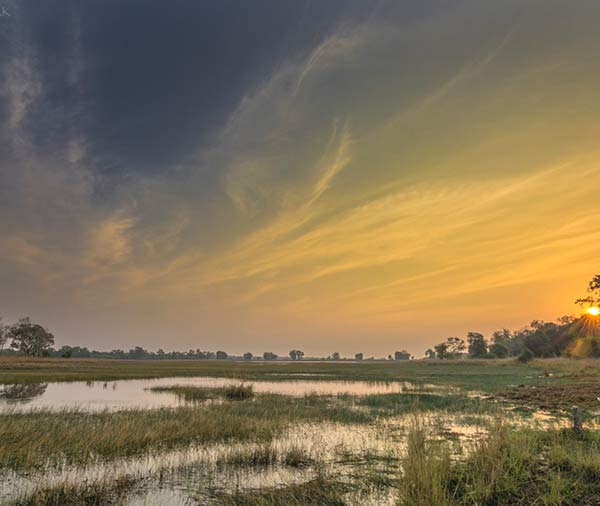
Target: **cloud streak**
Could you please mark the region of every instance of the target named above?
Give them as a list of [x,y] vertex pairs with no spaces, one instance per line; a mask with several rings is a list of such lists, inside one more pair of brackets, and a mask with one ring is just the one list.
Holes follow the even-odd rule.
[[[65,20],[64,72],[58,76],[41,63],[41,49],[25,26],[18,30],[20,39],[1,68],[3,125],[0,140],[8,149],[0,162],[2,287],[20,285],[22,295],[11,300],[8,289],[1,292],[7,318],[30,312],[66,335],[99,347],[123,345],[144,336],[144,344],[157,345],[172,331],[183,348],[199,343],[240,351],[246,339],[274,348],[283,336],[317,354],[334,347],[348,353],[368,334],[375,354],[399,345],[416,352],[447,334],[520,322],[519,318],[550,317],[567,310],[576,290],[594,270],[600,253],[596,188],[600,185],[597,148],[598,50],[594,27],[600,12],[573,9],[569,14],[579,33],[563,29],[560,4],[535,3],[539,18],[524,11],[517,1],[487,8],[472,2],[460,2],[455,10],[433,1],[418,9],[383,1],[377,8],[326,27],[311,43],[285,53],[242,93],[222,124],[201,128],[211,133],[190,152],[169,153],[172,162],[145,172],[111,169],[127,165],[117,152],[97,153],[115,133],[141,127],[139,119],[117,114],[100,143],[95,73],[105,63],[89,47],[91,23],[83,9]],[[154,132],[166,113],[149,102],[145,112]],[[552,45],[538,42],[546,30],[553,30]]]

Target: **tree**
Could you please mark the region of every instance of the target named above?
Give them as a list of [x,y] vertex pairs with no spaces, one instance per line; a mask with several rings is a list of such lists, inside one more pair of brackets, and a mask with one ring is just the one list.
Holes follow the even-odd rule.
[[29,318],[22,318],[15,323],[9,326],[7,332],[7,339],[12,339],[11,347],[26,355],[35,356],[43,356],[47,354],[49,349],[54,343],[54,336],[46,329],[38,324],[32,323]]
[[401,360],[410,360],[411,354],[404,350],[402,351],[396,351],[394,355],[394,360],[398,361]]
[[499,343],[494,343],[489,346],[489,356],[495,358],[505,358],[509,355],[509,351],[508,347],[504,344],[497,342]]
[[277,359],[278,357],[275,353],[269,352],[264,352],[263,355],[263,359],[267,361],[272,361]]
[[140,346],[136,346],[135,348],[129,350],[128,354],[128,358],[135,359],[142,359],[147,358],[148,353],[144,348]]
[[251,361],[253,357],[253,354],[249,352],[245,353],[244,352],[243,359],[247,361]]
[[0,316],[0,353],[1,353],[8,339],[8,328],[2,323],[2,319]]
[[465,350],[466,346],[464,340],[457,337],[447,337],[448,350],[450,354],[455,355],[459,355]]
[[331,360],[335,360],[334,361],[340,360],[340,353],[338,352],[334,352],[331,356]]
[[588,294],[586,297],[582,298],[576,300],[575,303],[582,306],[586,305],[590,307],[595,307],[600,305],[600,274],[594,276],[588,284],[587,290]]
[[444,342],[434,346],[434,349],[436,353],[438,359],[443,359],[448,358],[448,344]]
[[63,358],[70,358],[73,356],[72,347],[70,346],[62,346],[58,351],[59,356]]
[[573,333],[576,329],[571,318],[566,319],[560,319],[559,323],[547,322],[536,320],[531,322],[530,327],[522,330],[523,346],[528,349],[535,357],[553,357],[561,355],[573,341],[574,336]]
[[226,352],[222,351],[217,351],[216,354],[216,359],[223,360],[224,360],[228,358],[228,354]]
[[483,334],[475,332],[470,332],[467,334],[468,352],[469,356],[473,358],[483,358],[487,356],[487,344],[483,335]]
[[296,361],[302,360],[302,359],[304,356],[304,352],[303,352],[300,350],[291,350],[289,353],[291,360]]
[[437,358],[436,357],[436,352],[432,349],[427,349],[425,353],[426,358],[431,359]]
[[356,353],[355,356],[355,360],[358,361],[362,361],[364,356],[363,353]]

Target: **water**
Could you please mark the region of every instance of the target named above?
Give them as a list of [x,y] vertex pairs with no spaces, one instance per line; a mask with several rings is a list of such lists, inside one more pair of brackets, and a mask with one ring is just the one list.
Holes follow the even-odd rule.
[[[29,495],[39,487],[47,488],[59,485],[110,485],[122,480],[132,480],[132,488],[117,503],[129,506],[183,506],[215,504],[215,494],[236,491],[256,491],[303,483],[315,479],[317,469],[324,470],[340,482],[360,482],[361,477],[375,472],[392,480],[399,475],[400,462],[406,447],[406,435],[413,422],[412,414],[386,418],[382,417],[370,424],[302,423],[291,426],[271,442],[231,442],[199,446],[194,445],[172,450],[152,450],[137,457],[126,457],[108,461],[98,458],[82,466],[49,464],[36,471],[21,472],[6,470],[0,474],[0,504],[7,504]],[[71,382],[9,385],[0,386],[0,412],[23,411],[34,409],[62,409],[73,408],[84,411],[163,408],[180,406],[186,403],[173,392],[152,392],[152,387],[189,386],[220,388],[240,381],[224,378],[202,377],[179,378],[168,378],[103,382]],[[351,396],[392,393],[433,392],[442,394],[451,390],[437,386],[397,382],[384,383],[319,380],[306,378],[295,380],[269,381],[251,381],[255,392],[299,396],[308,394],[333,395],[347,394]],[[458,447],[467,451],[486,434],[489,427],[494,425],[497,416],[483,415],[476,417],[440,411],[419,415],[431,437],[456,441]],[[347,505],[380,506],[395,504],[397,497],[394,485],[378,489],[350,491],[344,498]],[[543,425],[557,423],[553,416],[546,419],[524,418],[516,413],[503,412],[503,422],[513,425]],[[249,456],[266,446],[276,456],[267,464],[254,464]],[[294,453],[302,459],[291,466],[285,456]]]
[[213,491],[256,490],[306,482],[314,477],[316,471],[310,466],[293,467],[284,465],[284,458],[290,451],[302,451],[307,461],[333,464],[337,462],[359,459],[366,455],[385,457],[396,454],[400,447],[397,440],[391,436],[391,425],[346,425],[334,423],[295,424],[268,445],[278,457],[272,465],[252,467],[228,463],[240,460],[235,457],[250,453],[260,448],[264,443],[246,442],[222,443],[160,452],[152,451],[136,458],[122,458],[109,461],[98,460],[85,466],[75,466],[49,467],[42,471],[31,474],[25,474],[9,471],[0,476],[0,502],[27,496],[38,486],[51,487],[60,484],[98,484],[114,482],[121,479],[146,480],[144,487],[132,493],[128,504],[146,504],[150,505],[169,504],[195,504],[189,501],[193,498],[209,503]]
[[[187,404],[173,392],[153,392],[152,387],[187,386],[218,388],[233,384],[237,381],[226,378],[202,377],[178,378],[166,378],[101,382],[62,382],[6,385],[0,386],[0,411],[24,411],[32,409],[56,410],[67,409],[77,409],[87,411],[138,409],[151,409],[181,406]],[[269,393],[293,396],[302,396],[308,394],[331,395],[361,395],[395,393],[413,391],[418,387],[414,384],[406,382],[381,382],[314,380],[297,380],[263,381],[248,381],[252,385],[256,393]],[[431,391],[437,387],[420,385],[419,392],[426,388]]]
[[[150,451],[138,457],[116,459],[109,461],[98,460],[83,466],[49,466],[37,472],[23,473],[8,471],[0,475],[0,504],[10,504],[11,500],[28,496],[38,487],[50,487],[62,484],[104,484],[128,478],[138,483],[119,504],[131,506],[180,506],[212,504],[215,492],[247,491],[262,490],[306,482],[316,477],[315,462],[338,480],[350,483],[363,473],[373,471],[392,478],[398,476],[400,463],[406,448],[406,435],[414,422],[412,414],[380,420],[372,424],[302,423],[290,427],[270,443],[244,442],[219,443],[165,451]],[[420,420],[432,438],[457,439],[458,447],[466,451],[485,435],[496,419],[492,415],[480,416],[481,423],[467,423],[460,414],[433,412],[419,415]],[[359,493],[346,498],[349,505],[378,505],[395,504],[395,490],[373,490],[368,498]],[[270,465],[256,465],[245,463],[242,457],[266,446],[277,456]],[[503,419],[506,424],[544,426],[551,423],[523,419],[517,414],[504,414]],[[285,455],[301,451],[307,465],[295,466],[286,465]]]

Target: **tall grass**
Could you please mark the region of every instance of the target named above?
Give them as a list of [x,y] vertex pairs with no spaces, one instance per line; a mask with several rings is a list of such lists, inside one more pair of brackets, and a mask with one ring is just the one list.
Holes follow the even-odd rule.
[[236,383],[223,387],[203,387],[182,385],[164,386],[159,386],[150,388],[151,392],[164,393],[172,393],[176,395],[181,399],[189,402],[210,400],[221,397],[230,400],[247,400],[254,397],[253,385],[243,383]]
[[254,397],[254,393],[253,386],[250,384],[239,383],[241,384],[233,384],[225,387],[224,391],[224,395],[226,399],[233,400],[246,400],[250,399]]
[[552,431],[514,430],[501,426],[495,427],[485,439],[478,443],[463,460],[451,460],[447,446],[439,446],[427,441],[426,433],[418,424],[409,434],[407,454],[403,462],[403,471],[400,483],[399,506],[505,506],[554,505],[575,506],[600,504],[600,438],[598,433],[589,433],[582,439],[578,439],[569,431]]
[[0,413],[0,468],[23,468],[42,467],[49,463],[86,463],[98,457],[109,458],[139,455],[150,449],[167,449],[185,445],[235,441],[269,441],[291,424],[306,421],[331,421],[345,423],[364,423],[373,420],[372,415],[354,410],[349,406],[332,405],[329,398],[293,398],[276,395],[264,395],[251,402],[214,404],[204,407],[182,407],[174,409],[143,410],[91,413],[73,411],[13,413]]
[[421,421],[415,418],[407,439],[407,451],[402,463],[403,473],[399,488],[400,504],[407,506],[451,506],[453,503],[451,499],[450,486],[451,464],[449,451],[446,446],[432,443],[427,440],[427,433]]

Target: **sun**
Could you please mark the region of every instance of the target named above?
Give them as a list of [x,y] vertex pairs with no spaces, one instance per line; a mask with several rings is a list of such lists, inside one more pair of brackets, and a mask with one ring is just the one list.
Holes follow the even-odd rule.
[[600,308],[598,307],[589,307],[588,310],[587,310],[590,315],[594,316],[598,316],[600,313]]

